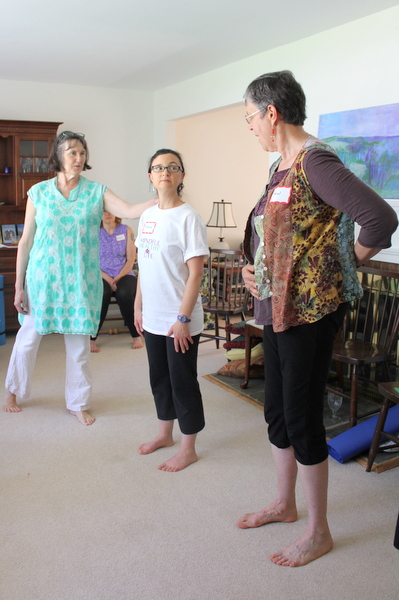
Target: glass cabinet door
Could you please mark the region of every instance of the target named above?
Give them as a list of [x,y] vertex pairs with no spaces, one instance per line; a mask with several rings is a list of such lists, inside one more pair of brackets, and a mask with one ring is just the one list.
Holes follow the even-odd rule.
[[47,140],[31,140],[21,139],[19,147],[20,148],[19,155],[20,165],[19,165],[21,173],[48,173],[48,144]]

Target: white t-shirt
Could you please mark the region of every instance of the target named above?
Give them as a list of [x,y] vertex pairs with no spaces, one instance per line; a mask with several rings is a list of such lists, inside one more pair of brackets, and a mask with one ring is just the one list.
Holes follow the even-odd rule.
[[[174,208],[163,210],[157,205],[145,210],[140,219],[136,242],[139,267],[140,285],[142,293],[142,304],[143,328],[148,332],[159,335],[166,335],[177,318],[189,273],[186,260],[198,256],[209,256],[206,227],[200,216],[187,203]],[[199,295],[189,322],[190,335],[198,335],[203,329],[203,312],[201,299]]]

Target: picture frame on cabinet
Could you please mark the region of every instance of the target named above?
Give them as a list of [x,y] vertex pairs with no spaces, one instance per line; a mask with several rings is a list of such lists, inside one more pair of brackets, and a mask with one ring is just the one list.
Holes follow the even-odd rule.
[[17,236],[16,225],[14,224],[2,224],[1,227],[2,236],[3,240],[3,244],[16,244],[17,242]]
[[16,225],[17,235],[17,241],[19,242],[20,238],[21,239],[24,227],[24,224],[22,223]]

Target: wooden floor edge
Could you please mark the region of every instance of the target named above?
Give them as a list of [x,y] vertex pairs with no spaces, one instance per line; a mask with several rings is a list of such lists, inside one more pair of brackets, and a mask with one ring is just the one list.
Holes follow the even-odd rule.
[[[386,471],[399,466],[399,457],[395,457],[391,459],[379,464],[374,463],[371,469],[372,472],[378,473],[382,473]],[[355,458],[356,462],[365,468],[367,466],[368,458],[360,456]]]
[[209,375],[203,375],[202,377],[207,380],[214,384],[215,384],[236,396],[250,404],[262,410],[263,412],[263,404],[260,403],[250,398],[246,395],[236,390],[224,383],[217,379],[211,374]]

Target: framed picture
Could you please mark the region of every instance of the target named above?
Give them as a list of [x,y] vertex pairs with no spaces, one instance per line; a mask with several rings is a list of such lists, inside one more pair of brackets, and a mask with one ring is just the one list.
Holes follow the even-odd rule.
[[23,222],[22,224],[18,224],[16,225],[17,235],[17,240],[18,242],[21,238],[24,226]]
[[14,224],[2,224],[1,227],[3,242],[3,244],[12,244],[17,243],[17,236],[16,225]]

